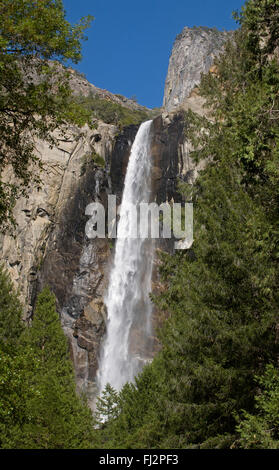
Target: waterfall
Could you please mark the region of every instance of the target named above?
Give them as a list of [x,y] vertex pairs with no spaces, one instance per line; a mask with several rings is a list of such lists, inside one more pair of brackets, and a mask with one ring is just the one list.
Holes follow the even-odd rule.
[[132,147],[126,174],[117,233],[114,263],[111,271],[107,295],[105,299],[108,315],[107,332],[102,347],[97,380],[100,393],[108,383],[118,391],[127,382],[132,382],[134,378],[140,371],[148,358],[152,345],[151,338],[152,329],[151,320],[152,306],[149,296],[151,290],[154,244],[151,238],[130,237],[135,225],[135,220],[131,215],[130,207],[144,202],[150,202],[151,192],[151,169],[150,132],[152,121],[148,121],[141,124]]

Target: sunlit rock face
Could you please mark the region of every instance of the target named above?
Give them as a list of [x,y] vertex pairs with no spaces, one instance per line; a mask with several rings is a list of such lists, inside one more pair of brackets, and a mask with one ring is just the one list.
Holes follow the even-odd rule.
[[163,105],[166,111],[171,111],[178,107],[188,97],[190,93],[200,82],[201,74],[208,72],[213,63],[215,57],[219,55],[225,43],[233,33],[205,27],[197,27],[191,28],[185,27],[182,32],[176,37],[169,63],[168,73],[166,79]]

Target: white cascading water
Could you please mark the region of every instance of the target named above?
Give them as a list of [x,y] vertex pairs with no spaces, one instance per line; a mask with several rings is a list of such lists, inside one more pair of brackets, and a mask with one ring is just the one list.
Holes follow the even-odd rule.
[[126,174],[117,233],[114,263],[111,272],[107,296],[105,300],[108,316],[107,333],[102,348],[97,379],[99,393],[103,390],[108,382],[115,390],[120,390],[126,382],[132,382],[147,361],[152,345],[151,336],[152,332],[151,321],[152,305],[149,296],[151,289],[154,245],[151,238],[132,238],[128,235],[133,231],[135,221],[131,215],[129,208],[131,204],[135,205],[145,202],[150,202],[151,190],[151,169],[150,132],[152,121],[148,121],[141,124],[132,147]]

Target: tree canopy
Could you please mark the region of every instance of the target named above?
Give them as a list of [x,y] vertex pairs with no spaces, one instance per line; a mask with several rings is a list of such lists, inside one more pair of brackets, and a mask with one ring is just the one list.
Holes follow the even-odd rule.
[[81,59],[81,44],[86,38],[84,31],[88,28],[93,17],[89,16],[82,18],[79,24],[71,25],[66,19],[66,14],[61,0],[0,0],[0,224],[4,230],[13,219],[12,210],[17,198],[22,194],[26,194],[26,189],[30,183],[39,184],[40,176],[35,167],[43,168],[35,152],[37,139],[44,139],[52,145],[56,142],[52,132],[67,122],[74,122],[80,125],[85,122],[81,108],[73,103],[69,81],[69,75],[64,66],[68,61],[77,62]]

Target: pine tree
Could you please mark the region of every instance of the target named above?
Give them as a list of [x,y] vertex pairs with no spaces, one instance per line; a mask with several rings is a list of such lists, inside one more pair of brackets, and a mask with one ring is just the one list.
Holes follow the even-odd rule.
[[[32,323],[29,327],[24,326],[21,321],[22,309],[6,273],[0,272],[0,283],[1,306],[0,315],[1,332],[0,343],[0,448],[33,448],[42,449],[87,448],[94,445],[94,420],[84,397],[77,397],[73,368],[69,355],[68,343],[61,327],[60,320],[55,307],[56,301],[55,297],[47,288],[39,295]],[[11,327],[9,332],[9,323]]]
[[2,266],[0,269],[0,447],[9,447],[13,445],[15,436],[20,432],[20,428],[27,420],[26,411],[27,403],[36,392],[35,388],[30,388],[28,381],[28,375],[29,371],[35,373],[38,362],[29,346],[24,348],[20,340],[24,330],[24,325],[21,319],[23,314],[23,310],[18,298],[18,293],[14,291],[12,283],[7,273]]
[[107,421],[113,420],[118,414],[118,410],[117,406],[118,402],[118,395],[115,389],[108,383],[102,393],[100,397],[97,397],[95,416],[100,426]]
[[78,397],[76,393],[73,366],[70,359],[67,340],[61,327],[59,316],[56,310],[56,300],[54,295],[50,292],[49,288],[45,288],[38,297],[31,328],[26,331],[24,342],[31,348],[39,362],[36,372],[30,379],[30,386],[39,391],[27,404],[27,412],[33,418],[23,426],[21,440],[18,444],[24,448],[85,448],[92,445],[93,431],[93,420],[91,412],[87,406],[84,399]]
[[22,307],[18,299],[18,294],[13,292],[13,286],[11,281],[7,273],[4,268],[0,265],[0,293],[1,291],[0,300],[0,344],[8,346],[8,344],[14,343],[20,336],[23,330],[23,324],[21,320],[23,314]]
[[260,377],[256,377],[256,381],[260,388],[260,390],[256,396],[256,413],[252,414],[244,412],[241,417],[239,415],[239,424],[236,428],[240,434],[239,444],[241,448],[258,449],[279,449],[279,373],[278,369],[272,365],[268,365],[264,375]]

